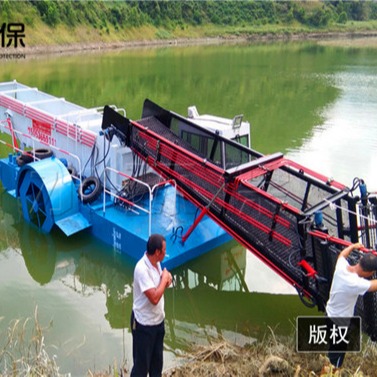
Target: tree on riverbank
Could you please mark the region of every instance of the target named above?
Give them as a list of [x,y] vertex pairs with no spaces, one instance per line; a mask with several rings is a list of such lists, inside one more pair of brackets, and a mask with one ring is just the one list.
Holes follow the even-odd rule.
[[211,23],[217,25],[238,25],[243,23],[262,24],[274,24],[278,23],[289,24],[295,21],[308,26],[325,26],[332,22],[344,22],[348,20],[361,21],[377,19],[377,6],[376,2],[352,1],[316,1],[312,2],[300,1],[255,1],[251,0],[237,1],[218,1],[214,0],[204,1],[183,0],[179,1],[168,0],[148,1],[119,1],[115,2],[99,1],[92,2],[40,0],[36,1],[14,2],[7,0],[2,0],[2,18],[9,19],[14,11],[20,10],[21,5],[24,11],[25,4],[29,9],[27,22],[33,22],[33,18],[41,18],[43,22],[51,26],[55,26],[60,23],[73,26],[84,22],[96,28],[105,27],[109,24],[120,27],[148,25],[174,27],[181,26],[185,24],[194,25]]
[[57,44],[69,42],[73,39],[66,36],[75,29],[84,27],[86,31],[75,32],[75,42],[91,33],[92,38],[99,36],[104,40],[111,38],[120,40],[138,38],[138,33],[134,37],[125,33],[143,28],[142,36],[145,37],[146,28],[154,29],[154,33],[149,38],[162,39],[172,37],[191,37],[189,29],[201,28],[208,32],[215,28],[217,33],[223,29],[228,33],[252,33],[260,28],[268,29],[268,32],[281,31],[283,27],[287,29],[303,27],[312,30],[322,29],[331,27],[377,20],[377,2],[355,1],[256,1],[252,0],[232,1],[220,1],[216,0],[200,1],[187,0],[177,1],[170,0],[148,1],[63,1],[41,0],[18,1],[0,0],[0,10],[1,23],[22,22],[27,26],[29,39],[33,38],[32,30],[48,28],[53,32],[42,36],[35,34],[39,41],[33,41],[29,44]]

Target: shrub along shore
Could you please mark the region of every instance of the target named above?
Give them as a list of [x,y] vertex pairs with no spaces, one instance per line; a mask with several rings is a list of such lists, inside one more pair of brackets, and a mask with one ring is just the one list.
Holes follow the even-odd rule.
[[299,41],[310,40],[322,44],[355,47],[372,47],[377,46],[377,30],[375,31],[333,32],[303,32],[281,33],[260,33],[243,35],[235,34],[229,34],[222,36],[211,36],[205,37],[201,36],[189,38],[159,39],[155,39],[123,40],[107,42],[102,41],[88,42],[79,42],[64,44],[40,45],[26,46],[22,50],[18,48],[17,52],[22,52],[29,56],[49,54],[57,54],[74,53],[96,51],[103,51],[117,49],[128,49],[148,47],[171,46],[206,45],[240,43],[263,43],[281,41]]
[[[303,39],[315,39],[363,36],[375,36],[377,32],[377,3],[362,1],[256,1],[252,0],[236,1],[196,1],[192,0],[178,1],[100,1],[91,2],[81,1],[55,1],[51,0],[29,1],[18,1],[0,0],[0,15],[4,36],[12,35],[14,31],[23,36],[25,47],[16,49],[26,53],[61,52],[171,44],[214,43],[245,40],[252,41]],[[8,29],[13,24],[13,30]]]

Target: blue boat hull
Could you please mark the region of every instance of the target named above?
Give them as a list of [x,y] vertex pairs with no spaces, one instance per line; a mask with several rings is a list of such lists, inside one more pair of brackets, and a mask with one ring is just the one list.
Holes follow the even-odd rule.
[[[23,218],[32,224],[37,216],[30,216],[30,211],[40,212],[43,208],[44,223],[58,226],[68,236],[85,229],[95,237],[112,246],[115,251],[121,254],[125,254],[136,261],[143,255],[149,235],[149,215],[143,211],[131,210],[116,204],[110,195],[103,193],[93,203],[83,203],[75,192],[79,185],[77,181],[72,179],[59,159],[51,158],[28,164],[22,167],[18,166],[13,155],[0,161],[0,177],[6,191],[10,194],[19,198],[23,204]],[[163,265],[169,269],[177,267],[231,240],[231,236],[205,215],[183,244],[182,237],[193,223],[198,215],[198,208],[177,193],[175,188],[167,184],[156,191],[152,202],[151,233],[160,233],[166,238],[167,246],[167,252]],[[149,208],[149,198],[140,198],[138,205],[143,208]],[[57,177],[57,182],[45,184],[47,175]],[[44,227],[37,223],[42,232],[49,232],[52,226]],[[37,186],[38,192],[33,191]]]
[[[184,244],[181,240],[181,236],[186,232],[193,222],[197,213],[196,207],[176,193],[174,187],[168,186],[158,192],[153,202],[152,211],[152,226],[151,233],[160,233],[166,238],[167,250],[163,265],[169,269],[177,267],[231,240],[233,238],[209,218],[205,216]],[[128,255],[136,261],[143,255],[148,237],[148,214],[138,214],[118,207],[108,202],[104,213],[102,198],[95,203],[82,209],[83,214],[89,219],[92,225],[89,231],[97,238],[112,246],[114,250]]]

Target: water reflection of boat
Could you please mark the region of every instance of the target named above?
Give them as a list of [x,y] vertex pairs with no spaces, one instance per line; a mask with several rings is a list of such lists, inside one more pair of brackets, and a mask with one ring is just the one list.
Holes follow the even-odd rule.
[[[246,260],[247,251],[233,240],[232,242],[174,270],[174,287],[166,292],[167,345],[172,348],[184,348],[189,341],[206,341],[207,337],[216,334],[233,334],[232,336],[250,340],[268,326],[275,327],[278,322],[286,332],[291,331],[289,319],[293,319],[299,313],[305,312],[297,297],[255,293],[249,293],[245,280]],[[87,296],[100,291],[105,297],[106,312],[105,317],[112,329],[123,329],[129,332],[129,319],[132,306],[132,294],[133,262],[121,255],[115,252],[110,256],[109,249],[103,244],[94,243],[80,237],[72,238],[69,242],[58,234],[42,234],[22,221],[17,221],[18,209],[9,202],[7,207],[10,211],[7,215],[9,220],[6,231],[15,234],[20,242],[14,246],[20,249],[30,276],[37,282],[44,285],[57,280],[79,295]],[[276,312],[276,307],[285,308]],[[8,196],[7,200],[17,202]]]
[[[272,328],[279,326],[278,332],[293,333],[292,324],[297,314],[309,313],[309,309],[303,308],[297,296],[278,295],[248,292],[244,279],[246,250],[232,242],[224,249],[219,248],[204,256],[194,263],[182,267],[174,271],[174,287],[166,291],[166,317],[167,329],[166,344],[172,348],[185,348],[189,342],[206,342],[210,336],[231,336],[238,342],[246,342],[264,334],[268,326]],[[133,265],[124,259],[108,258],[108,253],[94,247],[71,252],[59,251],[59,244],[54,246],[57,253],[49,253],[45,248],[42,254],[38,251],[22,252],[30,275],[39,283],[46,284],[48,279],[60,279],[73,290],[81,295],[89,295],[101,290],[105,297],[107,311],[105,317],[112,329],[123,329],[129,331],[129,321],[132,304],[132,275]],[[38,255],[55,255],[55,261],[51,258],[35,257]],[[236,256],[229,265],[229,254]],[[285,309],[277,311],[277,307]]]
[[236,290],[240,289],[248,291],[248,288],[245,282],[246,254],[246,249],[234,241],[227,243],[226,247],[222,247],[212,251],[210,254],[200,257],[186,264],[181,268],[175,269],[175,286],[177,290],[186,289],[192,289],[204,285],[210,286],[217,290],[231,289]]
[[263,336],[268,326],[275,328],[279,325],[279,332],[292,335],[293,329],[293,324],[297,315],[308,314],[313,314],[309,308],[303,308],[297,295],[284,295],[250,292],[245,280],[246,264],[246,249],[234,241],[227,244],[225,248],[219,248],[179,268],[174,271],[175,287],[166,292],[166,311],[169,327],[170,343],[179,342],[179,338],[190,339],[195,342],[205,339],[210,336],[231,336],[241,342],[250,341],[259,336]]
[[25,263],[26,266],[29,273],[34,280],[43,285],[50,282],[55,272],[56,268],[57,253],[52,235],[48,234],[37,233],[27,225],[21,223],[18,224],[19,230],[19,234],[20,246]]

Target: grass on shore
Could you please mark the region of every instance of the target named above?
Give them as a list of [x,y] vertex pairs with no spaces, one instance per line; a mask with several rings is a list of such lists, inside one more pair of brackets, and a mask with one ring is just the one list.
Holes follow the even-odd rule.
[[11,322],[8,327],[6,334],[0,334],[0,377],[31,376],[31,377],[44,376],[59,377],[59,368],[56,363],[55,358],[51,356],[47,353],[43,335],[46,330],[41,327],[38,320],[38,312],[36,307],[34,314],[34,322],[29,318],[23,321],[18,319]]
[[[280,21],[273,23],[264,23],[262,19],[253,23],[242,21],[235,25],[220,25],[205,23],[194,26],[187,23],[169,22],[158,27],[148,24],[137,27],[116,25],[94,13],[91,24],[79,11],[71,18],[82,17],[71,24],[59,22],[54,26],[49,26],[38,12],[36,7],[31,5],[27,2],[10,2],[6,1],[1,13],[5,21],[17,23],[21,21],[25,23],[25,35],[24,42],[27,47],[32,48],[38,46],[65,46],[75,44],[104,44],[132,42],[148,42],[162,40],[213,38],[239,38],[254,39],[277,38],[304,37],[309,34],[326,35],[333,33],[377,33],[377,20],[361,21],[348,21],[344,23],[331,22],[323,27],[306,26],[294,20],[288,23]],[[322,7],[321,2],[304,2],[300,5],[310,14],[314,10]],[[85,6],[86,10],[90,13],[90,6]],[[97,12],[102,8],[93,7]],[[60,19],[66,19],[63,17],[56,17]]]
[[164,377],[206,376],[210,377],[223,376],[256,376],[261,377],[274,376],[299,377],[318,376],[327,377],[334,376],[371,377],[375,376],[377,367],[377,347],[375,343],[366,339],[360,353],[347,353],[342,369],[336,371],[332,368],[326,355],[318,353],[296,353],[295,335],[282,337],[276,336],[270,328],[263,340],[243,347],[238,347],[220,339],[214,341],[211,345],[204,347],[195,347],[190,354],[188,362],[164,373]]
[[[324,366],[329,364],[326,355],[317,353],[297,353],[295,345],[295,335],[280,337],[276,335],[270,328],[264,338],[260,341],[240,347],[232,344],[222,339],[213,339],[209,345],[203,346],[194,345],[190,351],[183,355],[180,365],[164,371],[163,377],[209,376],[207,377],[228,376],[261,376],[312,377],[319,376]],[[33,377],[43,376],[58,377],[67,377],[71,374],[60,374],[55,357],[48,354],[44,340],[44,334],[50,327],[42,328],[38,320],[38,311],[36,307],[33,319],[15,320],[9,324],[6,334],[0,334],[0,377],[28,376]],[[362,352],[356,353],[349,353],[346,357],[343,369],[335,373],[328,367],[326,376],[350,376],[357,377],[374,376],[377,368],[377,345],[369,340],[363,342]],[[86,377],[125,377],[129,375],[127,370],[121,368],[116,363],[103,372],[93,372],[89,369]]]
[[298,36],[303,37],[310,35],[324,36],[334,34],[377,34],[377,21],[368,21],[366,22],[349,22],[345,24],[336,24],[323,28],[311,28],[296,24],[288,25],[257,25],[225,26],[208,25],[192,27],[187,25],[173,29],[163,28],[156,28],[152,26],[144,26],[137,28],[133,27],[124,29],[117,29],[110,27],[107,30],[103,29],[97,29],[82,25],[71,28],[65,25],[59,25],[52,29],[42,22],[35,23],[32,27],[27,27],[26,33],[25,42],[28,47],[42,46],[61,46],[73,44],[107,44],[121,42],[143,42],[163,40],[185,39],[185,40],[205,38],[217,38],[230,39],[234,38],[261,39],[292,38]]

